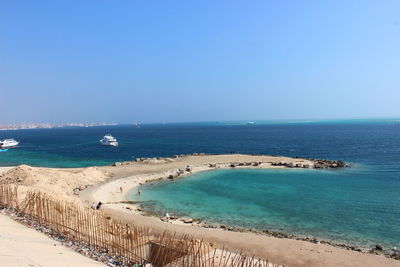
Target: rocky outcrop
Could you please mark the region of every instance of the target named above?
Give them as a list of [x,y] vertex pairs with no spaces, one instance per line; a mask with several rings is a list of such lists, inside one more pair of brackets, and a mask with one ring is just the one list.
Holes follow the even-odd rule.
[[299,162],[283,162],[285,161],[273,162],[270,164],[273,166],[282,166],[290,168],[313,168],[317,169],[330,168],[341,168],[350,167],[350,165],[342,161],[322,160],[309,160],[313,163]]
[[346,162],[341,161],[325,160],[314,160],[314,168],[320,169],[321,168],[339,168],[350,167],[350,165],[345,163]]

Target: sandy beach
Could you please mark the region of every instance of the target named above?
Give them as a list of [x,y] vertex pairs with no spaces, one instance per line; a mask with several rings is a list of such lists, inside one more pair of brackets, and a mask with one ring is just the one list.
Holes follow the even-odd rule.
[[139,226],[145,226],[157,229],[168,229],[179,234],[188,234],[196,238],[211,242],[217,246],[226,248],[235,252],[241,251],[246,254],[268,259],[273,262],[290,266],[400,266],[400,262],[383,256],[343,249],[329,245],[285,238],[280,238],[248,232],[237,232],[219,229],[201,227],[195,223],[185,224],[180,221],[161,222],[160,218],[147,216],[138,211],[136,206],[122,202],[126,201],[128,192],[141,184],[162,179],[191,179],[185,177],[194,173],[221,168],[284,168],[284,166],[274,166],[282,162],[289,166],[308,167],[314,167],[317,162],[307,159],[267,156],[234,155],[201,155],[172,158],[143,159],[136,162],[126,162],[116,163],[112,166],[69,169],[36,168],[27,166],[21,166],[11,169],[0,171],[0,182],[14,183],[47,192],[58,198],[70,200],[89,206],[94,202],[100,201],[104,203],[102,210],[112,217],[130,221]]
[[52,267],[54,266],[67,267],[80,266],[84,267],[107,266],[105,265],[83,256],[76,252],[64,246],[59,242],[49,238],[33,229],[30,229],[14,221],[7,216],[0,213],[0,265],[9,267],[32,266]]

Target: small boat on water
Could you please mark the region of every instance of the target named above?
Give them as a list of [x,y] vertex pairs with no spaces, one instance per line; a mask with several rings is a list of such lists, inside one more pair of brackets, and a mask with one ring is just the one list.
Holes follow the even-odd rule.
[[19,141],[17,141],[14,139],[7,139],[0,141],[0,148],[2,149],[6,149],[16,147],[19,143]]
[[101,144],[107,146],[118,146],[118,143],[115,137],[114,137],[110,134],[108,134],[104,136],[100,141]]

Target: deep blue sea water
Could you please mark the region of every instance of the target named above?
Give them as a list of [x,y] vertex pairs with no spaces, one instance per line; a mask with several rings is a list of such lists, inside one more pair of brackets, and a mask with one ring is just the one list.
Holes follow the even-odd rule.
[[[199,152],[212,153],[250,153],[344,160],[354,164],[353,168],[333,171],[301,170],[226,170],[199,174],[187,179],[144,187],[142,191],[141,200],[147,201],[148,207],[162,212],[166,210],[188,216],[206,218],[210,221],[254,228],[276,230],[297,234],[313,235],[320,238],[357,244],[368,244],[381,243],[387,246],[400,246],[400,124],[389,121],[332,121],[316,123],[270,123],[253,125],[212,123],[206,124],[179,124],[128,126],[46,129],[10,131],[0,131],[0,139],[13,138],[20,140],[21,144],[18,148],[0,153],[0,165],[27,164],[37,166],[62,167],[75,167],[110,164],[116,161],[130,160],[136,157],[152,157]],[[107,132],[119,139],[120,147],[100,147],[98,141]]]

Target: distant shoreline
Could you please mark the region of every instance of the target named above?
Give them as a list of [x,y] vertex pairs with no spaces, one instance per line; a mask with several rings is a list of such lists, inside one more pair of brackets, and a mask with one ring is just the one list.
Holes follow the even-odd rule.
[[[154,122],[140,123],[140,125],[183,125],[187,124],[192,125],[203,125],[226,126],[243,126],[266,125],[274,125],[315,124],[328,124],[332,123],[337,124],[350,124],[387,123],[396,125],[400,124],[400,118],[349,118],[345,119],[314,119],[274,120],[263,120],[245,121],[241,120],[211,121],[198,121],[192,122],[188,121],[184,122],[170,122],[166,123],[160,122]],[[80,127],[85,128],[85,127],[108,126],[128,125],[139,126],[139,123],[25,123],[21,124],[16,124],[0,125],[0,131],[7,130],[15,130],[38,129],[47,129],[69,127]]]
[[89,127],[108,126],[115,126],[119,124],[115,123],[75,123],[55,124],[42,123],[38,124],[28,124],[8,125],[4,125],[0,126],[0,131],[15,130],[39,129],[50,129],[57,128],[76,127],[80,127],[85,128]]

